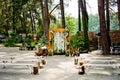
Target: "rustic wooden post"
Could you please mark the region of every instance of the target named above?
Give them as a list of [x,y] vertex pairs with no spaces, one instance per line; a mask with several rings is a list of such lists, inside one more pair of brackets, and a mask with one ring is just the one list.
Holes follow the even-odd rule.
[[74,64],[77,65],[78,63],[78,59],[75,55]]
[[33,74],[35,75],[39,74],[38,67],[39,66],[34,66],[33,69]]

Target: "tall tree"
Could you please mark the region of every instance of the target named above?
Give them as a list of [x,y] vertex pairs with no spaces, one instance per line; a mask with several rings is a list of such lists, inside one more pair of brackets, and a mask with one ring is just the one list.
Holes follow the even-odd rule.
[[34,15],[35,17],[34,12],[36,15],[36,8],[35,10],[36,6],[37,0],[33,0],[33,3],[30,8],[29,11],[30,15],[29,13],[31,22],[32,29],[32,33],[36,33],[35,24],[35,20]]
[[48,0],[44,0],[45,13],[45,36],[48,40],[49,27],[50,23],[49,15],[48,4]]
[[13,16],[12,14],[13,24],[12,22],[13,26],[12,24],[13,28],[13,31],[16,32],[16,29],[18,22],[19,24],[18,20],[19,22],[20,14],[21,16],[23,12],[22,11],[22,6],[24,2],[25,4],[27,0],[23,1],[24,0],[12,0],[12,10]]
[[110,25],[109,12],[109,0],[105,0],[106,5],[105,3],[106,9],[106,25],[108,32],[110,29]]
[[109,34],[110,28],[110,20],[109,13],[110,15],[109,8],[109,0],[105,0],[106,6],[106,26],[107,30],[108,40],[109,48],[111,46],[111,42]]
[[12,0],[13,6],[12,5],[13,9],[13,31],[15,31],[15,23],[16,25],[15,18],[15,10],[16,12],[15,7],[15,2],[16,1]]
[[102,44],[101,42],[102,49],[104,54],[109,54],[110,53],[110,49],[108,39],[108,32],[106,28],[105,18],[105,14],[104,5],[105,0],[98,0],[98,10],[100,22],[100,30],[101,36],[101,40]]
[[82,13],[82,22],[84,35],[85,46],[87,50],[88,49],[89,51],[89,45],[88,32],[88,15],[86,7],[86,0],[80,0],[80,5]]
[[[44,29],[44,37],[47,39],[48,39],[49,25],[50,25],[50,19],[49,19],[49,11],[48,11],[48,0],[44,0],[44,2],[43,2],[43,0],[40,0],[41,12],[42,12],[42,20],[43,20],[43,26],[44,28],[43,28]],[[44,3],[44,4],[43,4]]]
[[8,4],[7,6],[8,3],[7,0],[4,0],[4,2],[6,10],[6,26],[5,24],[6,35],[8,35],[9,25],[9,20],[8,22],[9,16]]
[[33,10],[29,10],[31,23],[32,29],[34,33],[34,19],[33,16],[34,18],[32,11]]
[[[40,0],[40,4],[42,16],[42,20],[43,26],[45,24],[44,13],[44,11],[43,0]],[[44,30],[44,27],[43,28]]]
[[26,23],[27,17],[26,12],[23,12],[22,16],[23,14],[23,22],[21,23],[23,23],[22,27],[23,29],[23,33],[26,33]]
[[119,26],[119,30],[120,28],[120,0],[117,0],[118,5],[117,3],[118,6],[118,16]]
[[81,17],[80,10],[81,12],[80,7],[80,3],[81,5],[80,0],[78,0],[78,30],[81,31]]
[[64,8],[64,4],[63,0],[60,0],[61,13],[62,21],[62,27],[65,28],[65,21]]

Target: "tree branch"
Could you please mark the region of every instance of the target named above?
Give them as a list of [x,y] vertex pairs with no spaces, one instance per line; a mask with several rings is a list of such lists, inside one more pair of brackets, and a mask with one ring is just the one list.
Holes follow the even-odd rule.
[[51,14],[60,4],[61,3],[57,4],[50,12],[49,15],[51,15]]

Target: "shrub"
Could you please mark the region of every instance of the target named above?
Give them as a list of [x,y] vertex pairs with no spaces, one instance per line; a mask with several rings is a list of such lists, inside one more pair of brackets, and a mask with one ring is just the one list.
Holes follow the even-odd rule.
[[6,46],[14,46],[15,44],[15,39],[11,37],[7,37],[9,38],[4,39],[3,44]]
[[85,44],[84,46],[85,42],[84,44],[84,37],[79,33],[77,33],[71,37],[70,43],[70,47],[73,47],[77,49],[84,50],[85,48]]

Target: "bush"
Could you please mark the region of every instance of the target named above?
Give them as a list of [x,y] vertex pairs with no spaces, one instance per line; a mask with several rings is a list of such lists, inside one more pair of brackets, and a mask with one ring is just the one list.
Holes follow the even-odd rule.
[[15,39],[11,37],[7,37],[9,38],[4,39],[3,44],[6,46],[14,46],[15,44]]
[[66,52],[65,56],[69,56],[69,54],[70,53]]
[[15,46],[15,44],[20,43],[24,42],[23,41],[21,36],[13,32],[13,33],[10,34],[10,37],[7,37],[7,38],[3,40],[3,44],[6,46],[10,46],[11,47]]
[[70,47],[73,47],[77,49],[84,50],[85,48],[85,44],[84,46],[85,42],[84,44],[84,37],[79,33],[77,33],[71,37],[70,43]]

